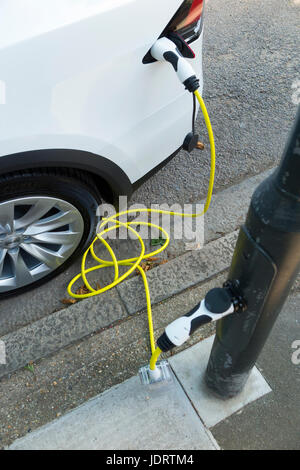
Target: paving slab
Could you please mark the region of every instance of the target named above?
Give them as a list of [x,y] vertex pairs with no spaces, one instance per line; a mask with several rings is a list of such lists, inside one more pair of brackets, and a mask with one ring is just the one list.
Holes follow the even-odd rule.
[[0,377],[9,373],[29,363],[50,354],[87,335],[102,328],[106,327],[116,321],[123,319],[128,315],[124,306],[115,290],[112,290],[97,297],[86,299],[67,308],[54,313],[31,324],[1,337],[1,341],[5,344],[6,354],[6,364],[0,365]]
[[[136,334],[137,341],[129,348],[125,346],[129,338],[129,334],[121,335],[121,329],[128,325],[127,331],[133,331],[132,323],[138,320],[131,318],[116,328],[107,330],[100,335],[108,335],[107,345],[112,346],[115,335],[124,340],[121,344],[120,356],[107,350],[104,341],[97,337],[90,338],[88,348],[93,362],[77,371],[71,362],[75,357],[79,367],[87,355],[85,349],[87,342],[82,343],[83,355],[78,350],[78,346],[60,352],[57,358],[43,360],[36,368],[36,377],[32,377],[30,388],[26,389],[22,383],[29,381],[28,372],[23,371],[14,374],[11,380],[6,379],[0,383],[4,396],[1,400],[0,421],[3,425],[2,442],[9,444],[17,437],[18,433],[25,434],[26,430],[13,429],[15,419],[20,413],[22,424],[28,417],[27,427],[36,426],[36,409],[40,412],[40,425],[53,419],[58,411],[62,411],[64,399],[68,399],[68,405],[83,401],[97,393],[113,380],[118,381],[142,364],[147,362],[147,347]],[[259,370],[263,373],[272,388],[272,393],[267,393],[270,389],[258,374],[252,383],[265,388],[265,393],[249,403],[245,399],[242,407],[231,414],[232,408],[215,426],[210,429],[222,449],[299,449],[300,437],[299,416],[299,364],[291,358],[295,351],[292,346],[299,336],[299,315],[300,293],[295,291],[290,297],[276,323],[269,339],[258,361]],[[204,422],[203,411],[210,406],[205,399],[198,401],[199,379],[196,373],[201,364],[204,370],[212,343],[213,336],[194,347],[169,359],[185,393],[194,409]],[[173,298],[163,305],[155,307],[157,314],[156,322],[168,322],[171,318],[164,318],[166,311],[170,313],[182,308],[185,303],[193,302],[203,295],[202,289],[207,291],[208,284],[206,288],[200,287],[193,291],[193,299],[188,299],[186,293],[179,298]],[[221,400],[213,405],[212,416],[223,411],[225,402]],[[197,353],[197,348],[206,344],[207,351],[202,359]],[[50,386],[48,393],[44,393],[48,381],[53,382],[54,378],[56,386]],[[188,372],[181,374],[177,359]],[[7,428],[12,429],[11,438],[6,438],[5,433]],[[125,373],[119,374],[124,363],[127,368]],[[98,346],[98,355],[102,349],[103,359],[95,355]],[[17,440],[11,447],[19,446],[22,440]],[[30,403],[24,397],[25,389],[30,399]],[[58,379],[55,371],[66,376]],[[5,402],[15,394],[18,394],[10,402]],[[127,354],[128,350],[135,352],[132,356]],[[102,375],[103,369],[108,373],[107,377]],[[22,408],[14,412],[22,401]],[[104,356],[113,360],[106,363]],[[26,440],[31,437],[34,433],[26,435]],[[140,400],[138,393],[133,399]],[[59,403],[59,408],[55,408],[55,403]],[[205,430],[210,438],[209,429]],[[133,364],[133,358],[138,360]],[[186,357],[190,353],[192,357]]]
[[177,377],[205,425],[210,428],[244,407],[248,404],[268,393],[271,392],[271,388],[257,368],[254,367],[243,391],[235,397],[227,400],[223,400],[216,397],[209,391],[205,384],[204,379],[205,372],[213,342],[214,335],[202,341],[181,353],[170,358],[170,362]]
[[60,450],[64,449],[71,450],[138,450],[142,449],[185,450],[216,450],[216,443],[207,432],[190,402],[176,378],[171,385],[164,387],[151,388],[141,384],[139,378],[135,376],[119,385],[112,388],[64,416],[17,441],[10,446],[10,450],[44,450],[49,449]]
[[[186,289],[202,282],[225,270],[230,266],[232,255],[239,231],[235,231],[206,245],[200,250],[189,252],[163,265],[153,269],[147,273],[147,278],[149,283],[152,303],[157,303],[181,292]],[[132,314],[140,310],[145,307],[145,294],[143,280],[138,276],[118,285],[117,290],[129,313]]]
[[[80,272],[80,257],[65,271],[56,278],[41,286],[21,295],[1,300],[0,319],[0,337],[38,320],[66,307],[60,302],[63,298],[68,297],[66,290],[67,284],[74,276]],[[204,224],[204,232],[205,244],[234,231],[244,221],[252,193],[261,181],[265,179],[273,170],[268,170],[260,174],[247,179],[238,184],[213,195],[210,209],[201,220]],[[110,240],[110,244],[119,259],[126,259],[139,254],[140,248],[139,243],[130,239],[125,240]],[[158,258],[172,259],[186,253],[186,238],[174,239],[174,232],[173,227],[175,219],[171,217],[170,243],[165,251]],[[113,269],[107,268],[89,274],[89,279],[93,286],[98,283],[102,286],[109,284],[113,279]],[[96,252],[100,258],[108,259],[107,250],[100,244],[96,248]],[[145,240],[146,252],[150,252],[154,250],[150,245],[150,240]],[[88,269],[94,265],[94,261],[88,258],[87,264]],[[75,284],[78,288],[82,283],[81,281]],[[193,203],[193,211],[198,209]],[[195,203],[203,204],[205,200]]]
[[297,358],[295,342],[300,340],[300,296],[299,292],[291,295],[285,304],[257,361],[257,365],[272,388],[272,393],[267,394],[258,400],[251,403],[243,409],[216,425],[212,431],[222,448],[232,450],[300,450],[300,412],[299,408],[300,398],[300,351],[299,346]]
[[[73,343],[57,352],[34,363],[32,372],[24,368],[0,379],[0,448],[7,446],[17,439],[52,421],[57,417],[63,415],[97,395],[137,374],[139,367],[149,362],[150,350],[147,316],[146,310],[138,314],[127,318],[107,328]],[[222,285],[226,278],[226,272],[217,277],[167,300],[153,307],[153,318],[155,339],[159,337],[167,324],[188,311],[203,298],[206,292],[217,285]],[[214,324],[206,324],[201,328],[182,346],[177,351],[182,350],[211,335],[214,331]]]
[[[115,288],[98,296],[85,299],[64,309],[42,318],[24,327],[0,337],[6,346],[7,364],[0,366],[0,377],[5,375],[25,365],[29,362],[42,358],[93,332],[95,332],[142,310],[146,307],[146,302],[144,286],[141,275],[127,280]],[[156,304],[221,273],[229,267],[238,232],[235,231],[204,246],[203,250],[190,252],[165,264],[152,269],[147,274],[149,285],[152,305]]]

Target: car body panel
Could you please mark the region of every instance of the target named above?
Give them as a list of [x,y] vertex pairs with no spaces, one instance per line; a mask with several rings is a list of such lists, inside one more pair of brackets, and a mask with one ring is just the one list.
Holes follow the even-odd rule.
[[[179,82],[169,64],[164,63],[142,64],[142,59],[180,5],[182,0],[61,0],[13,0],[2,0],[0,7],[0,80],[5,86],[5,99],[0,106],[0,168],[2,156],[11,155],[13,172],[13,159],[15,154],[46,149],[68,149],[81,151],[104,157],[119,167],[133,183],[159,164],[182,145],[185,136],[191,129],[192,99]],[[197,57],[192,62],[202,86],[202,36],[192,45]]]

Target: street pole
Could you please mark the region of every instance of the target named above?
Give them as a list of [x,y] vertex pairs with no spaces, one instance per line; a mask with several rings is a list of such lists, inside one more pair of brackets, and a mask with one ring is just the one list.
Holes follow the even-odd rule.
[[289,293],[300,268],[300,107],[296,120],[285,149],[280,165],[273,174],[260,184],[252,198],[245,224],[241,227],[233,257],[228,279],[238,281],[240,291],[247,303],[247,310],[241,313],[235,313],[218,321],[216,335],[210,356],[205,377],[207,386],[216,394],[224,399],[232,397],[241,392]]

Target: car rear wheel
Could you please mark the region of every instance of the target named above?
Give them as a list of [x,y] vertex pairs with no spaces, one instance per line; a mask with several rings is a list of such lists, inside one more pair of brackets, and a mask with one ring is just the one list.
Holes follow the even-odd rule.
[[97,220],[96,214],[97,208],[100,203],[100,196],[91,179],[72,170],[43,170],[31,172],[21,172],[1,177],[0,182],[0,298],[22,292],[35,287],[55,276],[68,266],[81,251],[91,242],[96,228]]

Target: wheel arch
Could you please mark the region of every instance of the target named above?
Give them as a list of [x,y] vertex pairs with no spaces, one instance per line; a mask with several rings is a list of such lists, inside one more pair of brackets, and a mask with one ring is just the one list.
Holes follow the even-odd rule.
[[117,200],[118,196],[123,195],[130,197],[133,191],[132,185],[127,175],[117,164],[106,158],[93,153],[81,150],[65,149],[45,149],[43,150],[35,150],[6,155],[0,157],[0,176],[6,174],[21,170],[39,169],[46,168],[67,168],[81,170],[88,174],[93,178],[98,189],[102,196],[109,202],[113,202]]

